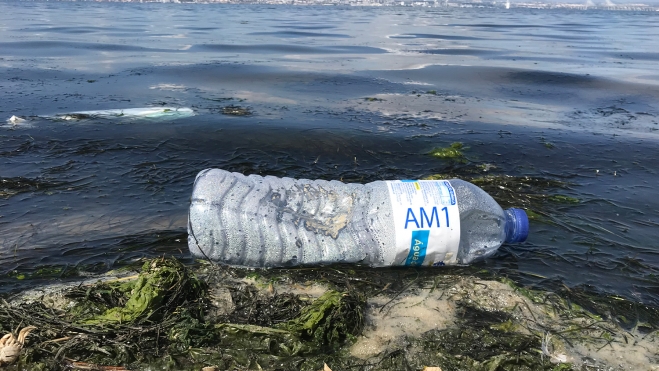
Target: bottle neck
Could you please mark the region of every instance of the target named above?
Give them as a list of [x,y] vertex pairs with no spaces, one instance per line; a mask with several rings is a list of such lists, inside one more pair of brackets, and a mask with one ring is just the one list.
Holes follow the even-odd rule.
[[506,236],[505,243],[515,243],[524,242],[528,236],[529,226],[528,217],[523,209],[511,208],[503,211],[506,217],[506,223],[505,228]]

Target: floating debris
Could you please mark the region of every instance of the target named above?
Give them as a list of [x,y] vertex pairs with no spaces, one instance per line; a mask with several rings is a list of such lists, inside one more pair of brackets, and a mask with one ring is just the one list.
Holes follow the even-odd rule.
[[204,99],[216,102],[224,102],[234,100],[238,98],[228,97],[220,97],[216,98],[210,97],[205,97],[202,99]]
[[106,110],[82,111],[52,116],[47,118],[66,120],[80,120],[101,118],[103,119],[126,118],[164,119],[175,119],[194,116],[194,110],[184,107],[180,108],[172,107],[148,107],[144,108],[114,109]]
[[488,171],[497,169],[497,166],[494,165],[489,163],[483,163],[485,164],[480,164],[476,166],[479,169],[484,172],[488,172]]
[[26,122],[26,119],[13,115],[7,120],[7,123],[13,125],[17,125]]
[[[195,112],[190,108],[183,107],[179,108],[175,107],[147,107],[145,108],[111,109],[107,110],[80,111],[63,114],[58,114],[50,116],[34,116],[38,118],[53,120],[77,121],[81,120],[98,119],[145,119],[170,120],[194,116]],[[27,119],[16,116],[12,116],[7,122],[14,125],[26,122]]]
[[233,105],[228,105],[230,106],[223,107],[222,110],[222,114],[236,116],[247,116],[252,114],[252,112],[247,108],[239,106]]

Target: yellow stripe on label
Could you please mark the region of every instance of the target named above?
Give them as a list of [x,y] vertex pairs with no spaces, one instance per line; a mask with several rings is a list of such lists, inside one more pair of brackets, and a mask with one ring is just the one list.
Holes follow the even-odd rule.
[[414,182],[414,185],[417,191],[421,190],[421,188],[418,182]]

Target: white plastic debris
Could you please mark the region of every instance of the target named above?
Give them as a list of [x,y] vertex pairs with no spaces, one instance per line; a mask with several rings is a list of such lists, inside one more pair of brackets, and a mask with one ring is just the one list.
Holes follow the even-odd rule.
[[545,356],[549,357],[551,363],[567,363],[568,359],[567,355],[555,353],[551,341],[551,335],[547,331],[542,339],[541,346],[543,360]]
[[20,117],[13,115],[7,120],[7,123],[14,125],[20,124],[26,121],[26,120]]
[[[144,119],[171,120],[194,116],[196,112],[190,108],[184,107],[146,107],[144,108],[110,109],[106,110],[79,111],[63,114],[59,114],[47,116],[30,116],[29,119],[36,118],[55,120],[64,120],[68,121],[73,120],[102,119]],[[29,120],[13,115],[6,122],[11,125],[16,125],[27,122]]]
[[84,111],[73,112],[66,114],[56,115],[48,118],[62,119],[67,120],[79,120],[93,118],[141,118],[164,119],[173,119],[194,116],[194,112],[191,108],[183,107],[179,108],[171,107],[148,107],[144,108],[139,108],[117,109],[104,110]]

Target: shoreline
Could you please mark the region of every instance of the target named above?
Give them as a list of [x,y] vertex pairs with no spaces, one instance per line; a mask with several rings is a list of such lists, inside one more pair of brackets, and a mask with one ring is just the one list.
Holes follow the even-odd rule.
[[[73,367],[76,365],[119,366],[134,370],[164,367],[163,359],[169,359],[169,368],[197,370],[202,367],[218,367],[217,369],[243,369],[257,364],[264,370],[288,369],[285,364],[299,369],[321,370],[323,361],[333,370],[354,369],[379,370],[407,364],[410,368],[441,367],[443,371],[468,367],[475,370],[524,370],[533,364],[536,370],[590,370],[608,366],[612,370],[658,370],[659,309],[630,302],[616,296],[594,296],[567,289],[560,293],[527,289],[491,272],[471,268],[429,270],[391,269],[386,275],[383,271],[359,267],[333,266],[323,268],[267,269],[239,269],[200,261],[195,267],[187,268],[171,259],[160,258],[146,261],[138,274],[132,269],[75,283],[31,290],[2,302],[2,331],[33,324],[39,327],[28,336],[23,356],[17,365],[8,367],[8,371],[26,366],[52,369]],[[138,294],[136,287],[148,287],[153,274],[172,268],[172,277],[178,277],[165,286],[194,288],[182,293],[181,289],[165,290],[157,306],[167,308],[157,319],[153,308],[117,323],[109,313],[115,313],[131,306],[127,304]],[[119,341],[139,328],[144,332],[142,348]],[[94,297],[104,297],[105,308],[95,304],[83,304]],[[173,305],[172,291],[188,298]],[[45,313],[60,314],[58,321],[46,320]],[[107,303],[124,303],[124,309],[112,309]],[[125,348],[126,354],[116,359],[118,348]],[[24,313],[8,320],[7,313]],[[294,327],[306,323],[305,331]],[[114,365],[112,359],[124,360]]]

